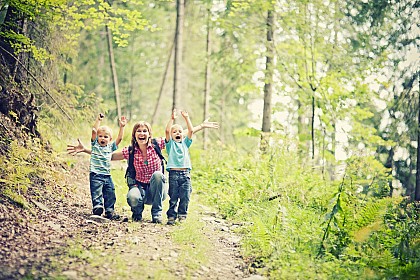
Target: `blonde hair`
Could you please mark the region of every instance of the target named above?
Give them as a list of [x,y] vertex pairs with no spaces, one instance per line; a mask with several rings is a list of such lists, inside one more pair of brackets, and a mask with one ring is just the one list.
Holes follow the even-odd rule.
[[173,124],[171,127],[170,131],[172,132],[175,128],[180,128],[178,129],[183,130],[183,127],[179,124]]
[[100,130],[101,131],[105,132],[105,133],[110,135],[112,138],[112,131],[110,127],[106,126],[100,126],[99,128],[98,126],[97,132],[98,134]]

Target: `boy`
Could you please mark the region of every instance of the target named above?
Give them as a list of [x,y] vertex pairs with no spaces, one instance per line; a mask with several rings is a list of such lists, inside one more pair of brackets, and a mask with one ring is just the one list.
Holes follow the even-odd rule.
[[186,219],[190,195],[192,191],[190,171],[191,167],[190,155],[188,150],[192,143],[193,127],[188,112],[182,110],[181,113],[186,122],[188,130],[187,137],[183,138],[183,129],[181,125],[173,124],[174,120],[177,116],[176,108],[174,109],[165,131],[166,137],[165,142],[165,146],[168,156],[168,161],[166,169],[169,171],[169,194],[170,198],[169,203],[169,208],[167,212],[168,221],[167,225],[173,225],[177,218],[181,222]]
[[94,215],[102,215],[105,208],[105,217],[112,220],[119,220],[120,216],[114,212],[114,208],[116,200],[115,189],[110,173],[112,152],[116,150],[118,145],[121,141],[124,133],[124,128],[127,123],[127,119],[123,116],[119,122],[120,126],[119,133],[116,141],[112,142],[112,132],[110,128],[106,126],[99,126],[104,117],[104,114],[99,114],[92,129],[91,142],[90,176],[90,189]]

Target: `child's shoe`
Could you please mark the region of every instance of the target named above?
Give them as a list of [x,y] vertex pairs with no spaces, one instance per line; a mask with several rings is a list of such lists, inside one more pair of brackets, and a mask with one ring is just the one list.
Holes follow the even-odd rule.
[[121,219],[120,215],[119,215],[113,211],[114,212],[107,212],[105,215],[105,217],[111,220],[119,221]]
[[161,224],[162,222],[162,217],[160,216],[155,216],[153,217],[152,218],[152,223]]
[[167,225],[174,225],[175,223],[175,218],[173,217],[169,217],[167,223]]
[[93,208],[93,214],[96,215],[101,216],[103,212],[103,208],[100,206],[98,207]]
[[185,216],[178,216],[178,219],[180,223],[184,222],[185,221],[187,217]]

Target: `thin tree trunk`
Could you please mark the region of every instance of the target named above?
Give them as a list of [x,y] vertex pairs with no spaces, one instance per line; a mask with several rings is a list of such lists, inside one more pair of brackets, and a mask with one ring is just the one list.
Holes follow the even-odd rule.
[[315,93],[313,90],[312,100],[311,125],[311,143],[312,148],[311,155],[312,160],[314,160],[315,156],[315,134],[314,130],[315,108]]
[[166,62],[165,70],[164,72],[158,97],[152,117],[151,126],[156,120],[157,112],[160,101],[161,100],[166,79],[170,64],[171,59],[173,55],[174,50],[175,38],[174,39],[170,48],[170,50],[167,61]]
[[264,103],[263,116],[262,131],[260,147],[263,152],[268,148],[269,135],[271,128],[272,94],[273,65],[274,50],[273,45],[273,36],[274,12],[270,9],[267,13],[267,40],[266,45],[267,47],[265,80],[264,91]]
[[112,39],[111,33],[108,27],[109,26],[105,26],[106,33],[108,45],[108,49],[109,55],[112,78],[114,89],[116,103],[117,109],[118,119],[122,118],[121,117],[121,109],[120,100],[119,87],[118,80],[115,63],[113,50]]
[[182,43],[184,19],[184,10],[185,12],[184,0],[177,0],[177,16],[176,23],[175,42],[174,65],[173,101],[172,110],[178,107],[179,102],[180,98],[179,94],[181,81],[182,53],[183,46]]
[[[417,153],[416,172],[416,178],[415,197],[415,201],[420,201],[420,113],[419,111],[417,112],[418,116],[418,121],[417,140]],[[417,94],[419,94],[419,98],[418,103],[420,107],[420,93]]]
[[[209,116],[209,110],[210,90],[210,85],[211,71],[210,66],[211,44],[210,23],[210,17],[211,13],[209,8],[207,14],[207,32],[206,49],[205,82],[204,96],[203,113],[203,119],[206,120]],[[205,150],[207,149],[208,137],[208,131],[206,128],[203,132],[203,149]]]

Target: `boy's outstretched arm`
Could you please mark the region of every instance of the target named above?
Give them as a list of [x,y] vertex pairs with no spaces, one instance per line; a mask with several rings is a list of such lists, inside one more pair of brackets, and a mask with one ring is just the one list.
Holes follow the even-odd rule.
[[[205,128],[209,128],[218,129],[219,127],[219,123],[217,122],[210,122],[208,117],[207,119],[203,121],[200,125],[193,127],[193,134]],[[188,133],[187,132],[185,129],[184,134]]]
[[166,126],[165,131],[165,138],[166,142],[169,142],[170,138],[170,131],[176,117],[177,117],[177,113],[175,108],[172,112],[171,116]]
[[67,145],[67,152],[72,155],[75,155],[81,152],[88,153],[86,154],[91,154],[91,150],[90,149],[86,149],[83,144],[80,140],[81,139],[76,139],[78,140],[78,144],[76,145]]
[[124,130],[126,123],[127,125],[127,120],[125,116],[122,116],[120,120],[119,121],[120,128],[119,131],[117,138],[115,143],[116,143],[117,147],[119,144],[122,140],[124,134]]
[[181,110],[181,113],[185,120],[187,125],[187,131],[188,129],[187,136],[190,139],[192,139],[193,131],[194,128],[193,127],[191,120],[190,120],[188,112],[183,110],[182,112]]
[[97,135],[97,131],[99,127],[101,121],[103,120],[104,116],[101,112],[96,119],[94,124],[92,128],[91,142],[92,141],[94,141],[96,139]]

